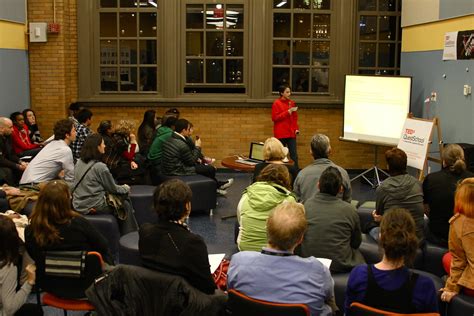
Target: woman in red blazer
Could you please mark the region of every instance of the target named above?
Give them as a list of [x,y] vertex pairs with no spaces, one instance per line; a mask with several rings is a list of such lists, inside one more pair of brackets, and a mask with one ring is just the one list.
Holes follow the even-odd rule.
[[293,161],[296,168],[299,169],[298,164],[296,137],[299,133],[298,120],[297,112],[298,108],[295,103],[295,102],[290,99],[291,89],[288,84],[282,84],[279,88],[279,98],[275,100],[272,106],[272,120],[274,123],[274,137],[280,140],[289,150],[290,156]]
[[19,157],[30,156],[34,157],[41,149],[39,144],[32,143],[29,136],[29,132],[28,127],[25,123],[24,117],[22,113],[18,112],[13,112],[10,117],[12,121],[13,125],[12,138],[12,144],[15,154],[19,156]]

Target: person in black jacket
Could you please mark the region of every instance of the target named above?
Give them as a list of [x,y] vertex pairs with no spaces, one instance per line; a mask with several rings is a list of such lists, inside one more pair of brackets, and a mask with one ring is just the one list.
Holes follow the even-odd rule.
[[0,117],[0,184],[5,183],[9,184],[14,186],[18,184],[21,174],[26,168],[27,164],[19,159],[13,152],[10,134],[11,136],[13,129],[13,124],[11,120],[5,117]]
[[191,204],[192,192],[188,185],[178,179],[171,179],[161,184],[154,192],[154,208],[158,215],[158,222],[153,224],[147,223],[141,226],[139,232],[139,251],[144,266],[148,268],[171,274],[179,275],[186,279],[191,285],[206,294],[213,294],[216,288],[214,281],[211,275],[207,249],[206,245],[202,237],[191,232],[185,222],[191,211]]

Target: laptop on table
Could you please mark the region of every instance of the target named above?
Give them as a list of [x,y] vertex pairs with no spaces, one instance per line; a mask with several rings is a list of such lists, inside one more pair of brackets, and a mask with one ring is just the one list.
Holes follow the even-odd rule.
[[236,159],[236,162],[249,165],[256,165],[259,163],[264,162],[263,155],[263,143],[253,142],[251,142],[250,147],[249,154],[249,158],[241,159]]

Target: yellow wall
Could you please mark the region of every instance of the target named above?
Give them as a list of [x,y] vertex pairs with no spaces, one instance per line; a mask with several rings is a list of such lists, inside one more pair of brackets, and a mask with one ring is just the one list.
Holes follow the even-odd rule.
[[440,21],[408,27],[403,28],[402,33],[402,52],[430,51],[433,50],[442,50],[444,46],[444,37],[446,32],[460,31],[474,29],[474,15],[467,16]]
[[16,49],[27,50],[27,45],[26,26],[22,23],[17,23],[5,21],[0,20],[0,49]]

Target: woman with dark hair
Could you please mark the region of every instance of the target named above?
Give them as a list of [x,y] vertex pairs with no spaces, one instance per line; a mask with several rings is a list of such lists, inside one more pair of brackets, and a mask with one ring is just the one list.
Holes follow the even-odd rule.
[[290,100],[291,92],[291,87],[287,84],[282,84],[279,88],[279,98],[275,100],[272,106],[272,120],[274,123],[274,137],[280,140],[282,144],[288,147],[291,159],[293,160],[296,168],[299,170],[298,161],[296,137],[299,133],[297,107],[294,101]]
[[449,144],[444,149],[442,153],[442,170],[428,174],[423,183],[423,188],[425,212],[429,218],[429,233],[427,237],[428,240],[441,246],[448,247],[449,219],[453,216],[454,202],[454,196],[457,184],[465,178],[473,177],[474,174],[466,170],[466,164],[464,160],[464,152],[461,146],[454,144]]
[[450,274],[441,297],[442,301],[450,302],[453,297],[461,292],[470,296],[474,296],[474,224],[474,176],[463,180],[458,187],[455,194],[454,205],[454,211],[455,215],[450,219],[449,240],[449,252],[451,256],[450,267]]
[[277,164],[270,164],[262,170],[255,183],[246,188],[239,202],[237,209],[237,216],[240,226],[237,240],[238,248],[242,251],[247,250],[260,251],[267,243],[266,224],[270,211],[278,205],[286,201],[296,202],[296,197],[291,191],[291,178],[287,168],[283,165]]
[[120,195],[126,215],[125,218],[118,218],[121,234],[123,235],[137,230],[137,224],[134,215],[134,210],[128,195],[130,188],[128,185],[117,185],[111,173],[108,168],[102,161],[102,156],[105,151],[105,144],[101,135],[97,134],[92,134],[86,140],[81,150],[81,156],[75,166],[75,179],[73,189],[73,206],[75,210],[83,214],[92,214],[96,213],[115,214],[115,210],[106,203],[106,194]]
[[10,118],[13,124],[13,130],[11,135],[13,151],[20,157],[29,156],[35,157],[41,149],[39,144],[32,143],[31,139],[30,139],[28,126],[25,124],[25,120],[23,114],[19,112],[15,112],[10,115]]
[[384,252],[383,258],[379,263],[372,265],[363,264],[356,267],[351,272],[346,289],[345,308],[346,315],[351,315],[349,308],[353,302],[359,302],[378,309],[400,313],[419,313],[438,312],[437,295],[433,281],[428,277],[414,273],[407,268],[414,260],[418,246],[415,223],[408,210],[399,208],[390,210],[384,214],[380,227],[380,237],[379,244]]
[[178,179],[171,179],[161,184],[154,192],[154,207],[158,217],[158,222],[153,224],[147,223],[141,226],[139,232],[139,249],[143,264],[146,267],[166,273],[179,275],[186,279],[192,286],[207,294],[213,294],[216,287],[211,275],[206,244],[200,236],[191,232],[185,222],[191,211],[192,192],[188,185]]
[[0,216],[0,306],[0,315],[42,315],[42,309],[35,304],[25,304],[26,301],[35,283],[36,277],[36,267],[33,263],[26,266],[27,280],[17,291],[18,281],[17,283],[18,272],[17,267],[20,257],[19,249],[21,241],[16,229],[14,222],[7,216]]
[[29,130],[29,135],[31,142],[35,144],[39,144],[43,143],[43,139],[40,134],[37,123],[36,118],[35,112],[31,109],[24,109],[22,113],[25,120],[25,124],[26,124]]
[[138,139],[138,143],[140,150],[140,152],[145,158],[147,155],[150,147],[153,140],[153,135],[155,131],[155,128],[157,124],[156,115],[156,110],[147,110],[144,114],[143,120],[138,129],[138,134],[137,132]]
[[92,225],[89,221],[76,212],[71,207],[71,198],[69,186],[63,180],[54,180],[47,183],[41,190],[36,204],[32,213],[30,223],[25,230],[25,239],[27,251],[35,261],[39,272],[38,278],[44,275],[45,267],[45,251],[95,251],[99,252],[107,263],[114,263],[109,252],[107,241]]

